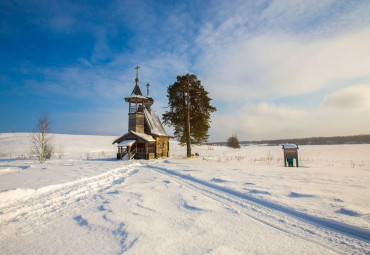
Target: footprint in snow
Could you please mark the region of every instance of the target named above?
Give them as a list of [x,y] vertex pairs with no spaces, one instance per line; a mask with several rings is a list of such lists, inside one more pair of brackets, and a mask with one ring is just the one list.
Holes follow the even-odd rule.
[[336,198],[334,199],[333,200],[333,201],[338,202],[343,202],[343,200]]
[[289,193],[288,197],[293,198],[302,198],[307,197],[305,198],[310,197],[315,197],[314,195],[306,194],[298,193],[294,192],[290,192],[290,195]]
[[334,211],[337,213],[342,214],[349,216],[357,217],[361,216],[361,214],[355,211],[343,208],[339,209],[341,210]]
[[266,191],[253,189],[251,190],[249,190],[248,193],[254,194],[258,194],[271,195],[271,193]]
[[98,207],[98,210],[101,211],[106,211],[106,208],[105,210],[104,205],[102,205]]
[[194,211],[203,211],[203,209],[193,206],[188,205],[186,201],[184,201],[183,208]]
[[117,194],[119,194],[119,191],[118,190],[114,190],[114,191],[107,192],[106,194],[112,195]]
[[180,199],[181,205],[184,209],[190,210],[193,211],[204,211],[203,209],[193,206],[189,205],[184,199]]
[[79,226],[83,227],[87,227],[90,228],[88,221],[85,219],[80,215],[78,216],[77,216],[73,218]]
[[125,178],[119,178],[121,179],[114,180],[112,183],[112,185],[116,185],[121,184],[125,181]]
[[229,182],[229,181],[217,178],[212,178],[211,181],[218,183],[222,183]]

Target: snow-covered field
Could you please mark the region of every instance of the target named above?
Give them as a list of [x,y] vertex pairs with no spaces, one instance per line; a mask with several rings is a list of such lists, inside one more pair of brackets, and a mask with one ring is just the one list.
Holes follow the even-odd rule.
[[246,146],[239,150],[218,146],[195,146],[192,151],[199,153],[199,157],[188,159],[184,157],[186,149],[171,141],[171,158],[148,161],[115,161],[116,147],[110,143],[117,137],[66,135],[54,135],[55,157],[41,166],[35,159],[28,159],[29,134],[0,134],[0,254],[225,254],[370,254],[370,145],[299,146],[300,168],[284,168],[282,159],[283,153],[280,146]]

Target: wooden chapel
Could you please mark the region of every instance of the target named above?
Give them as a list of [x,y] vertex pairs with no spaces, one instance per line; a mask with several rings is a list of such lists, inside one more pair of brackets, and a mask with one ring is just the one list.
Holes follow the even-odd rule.
[[125,101],[129,104],[128,119],[128,132],[115,140],[113,143],[118,145],[117,159],[121,159],[125,158],[130,159],[146,159],[146,160],[163,157],[169,157],[169,138],[171,137],[166,132],[155,110],[151,109],[154,102],[153,98],[149,96],[149,84],[147,84],[147,96],[143,96],[139,84],[138,72],[139,66],[136,67],[136,73],[135,86],[130,96],[125,98]]

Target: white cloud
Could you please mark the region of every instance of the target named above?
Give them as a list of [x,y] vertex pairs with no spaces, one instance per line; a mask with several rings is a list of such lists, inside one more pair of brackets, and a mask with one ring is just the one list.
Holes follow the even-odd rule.
[[289,107],[284,105],[275,105],[263,102],[263,103],[258,104],[255,111],[256,115],[270,118],[274,118],[282,120],[299,120],[297,119],[304,118],[307,114],[307,112],[303,110],[298,109]]
[[341,89],[327,96],[322,104],[322,109],[331,109],[343,111],[344,110],[352,111],[361,110],[370,111],[370,84],[366,84],[364,85],[360,85],[352,86],[347,88]]
[[243,1],[236,1],[233,5],[221,4],[213,17],[201,27],[195,42],[200,51],[195,66],[203,81],[212,86],[211,91],[216,99],[235,100],[274,98],[293,96],[318,91],[329,86],[333,86],[337,83],[370,75],[369,67],[370,61],[370,49],[366,46],[370,44],[370,17],[368,13],[370,5],[363,2],[347,3],[330,0],[325,1],[317,0],[308,2],[304,1],[271,1],[267,2]]
[[257,104],[247,104],[237,110],[222,112],[217,112],[212,115],[212,120],[210,134],[210,141],[225,141],[233,133],[237,133],[239,140],[259,140],[268,139],[291,138],[322,136],[341,136],[346,135],[365,134],[369,133],[370,127],[369,114],[369,110],[357,111],[339,111],[315,109],[305,110],[285,105],[277,105],[264,102]]
[[[204,24],[196,41],[200,51],[196,67],[200,77],[220,110],[212,115],[211,140],[225,140],[234,132],[243,140],[316,136],[348,135],[368,133],[370,129],[368,118],[368,94],[366,86],[341,89],[361,82],[370,83],[370,27],[369,4],[364,2],[351,3],[329,0],[325,1],[272,1],[262,4],[242,3],[222,6],[223,20]],[[338,91],[326,97],[324,102],[325,91]],[[296,96],[304,99],[300,104]],[[294,106],[288,103],[294,101]],[[343,111],[344,108],[352,111]]]
[[305,128],[301,123],[306,123],[306,120],[311,118],[312,113],[305,110],[295,108],[284,105],[279,105],[262,102],[257,104],[249,104],[247,103],[243,106],[228,110],[224,113],[217,112],[212,115],[211,134],[212,135],[211,140],[218,136],[218,141],[225,141],[232,133],[236,133],[240,139],[245,140],[261,139],[287,137],[296,136],[300,134],[303,135]]
[[353,33],[330,39],[308,41],[296,36],[268,33],[249,39],[236,39],[221,48],[215,46],[206,50],[200,58],[200,69],[205,80],[211,87],[212,94],[219,99],[267,98],[277,98],[303,94],[320,90],[335,83],[370,76],[370,51],[368,45],[370,45],[370,30],[366,29],[360,32]]

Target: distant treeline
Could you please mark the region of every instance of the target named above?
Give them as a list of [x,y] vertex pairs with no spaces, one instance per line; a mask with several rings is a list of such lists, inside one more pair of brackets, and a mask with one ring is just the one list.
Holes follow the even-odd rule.
[[[284,139],[272,140],[250,141],[240,141],[240,144],[256,144],[277,145],[289,143],[301,145],[323,145],[346,144],[370,144],[370,135],[357,135],[355,136],[347,136],[325,137],[316,137],[304,138]],[[218,142],[214,143],[206,143],[211,144],[226,145],[226,142]]]

